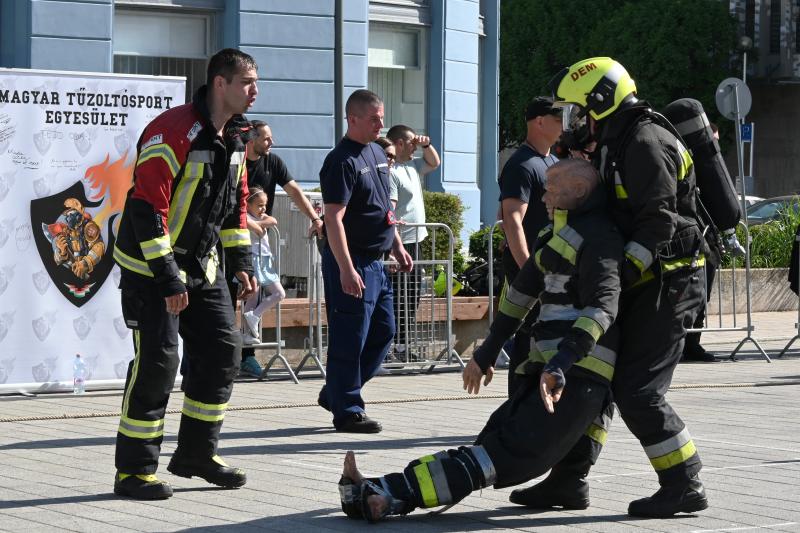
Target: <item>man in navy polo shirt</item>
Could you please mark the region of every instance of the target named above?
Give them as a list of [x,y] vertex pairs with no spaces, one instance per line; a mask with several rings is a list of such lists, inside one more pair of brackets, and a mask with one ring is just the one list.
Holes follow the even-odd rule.
[[360,433],[376,433],[382,430],[380,423],[366,416],[361,391],[362,386],[377,373],[395,334],[392,288],[381,260],[391,251],[404,272],[412,269],[412,259],[404,248],[395,227],[389,192],[390,186],[388,165],[383,149],[373,142],[379,137],[383,123],[384,109],[382,100],[373,92],[361,89],[356,91],[348,98],[345,109],[348,127],[346,134],[326,158],[320,172],[320,181],[325,210],[325,223],[327,243],[322,252],[322,265],[328,325],[328,347],[326,384],[320,393],[319,404],[334,413],[333,424],[338,431]]

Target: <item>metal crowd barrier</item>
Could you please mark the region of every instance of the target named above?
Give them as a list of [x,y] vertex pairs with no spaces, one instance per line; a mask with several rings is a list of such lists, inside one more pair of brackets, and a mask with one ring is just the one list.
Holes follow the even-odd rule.
[[[259,379],[262,380],[271,377],[270,372],[278,362],[286,369],[280,372],[285,372],[295,383],[299,383],[297,377],[282,352],[284,346],[284,342],[281,337],[281,304],[279,301],[274,309],[275,315],[275,341],[271,342],[263,342],[262,318],[259,316],[258,329],[258,343],[245,345],[255,350],[264,349],[275,349],[275,353],[263,367],[263,371]],[[274,246],[270,246],[275,258],[275,266],[277,274],[280,280],[281,270],[280,233],[278,227],[272,227],[267,229],[267,234],[274,238]],[[243,306],[239,308],[240,316],[240,325],[243,336],[247,330],[246,320],[243,315]]]
[[[787,344],[778,355],[779,358],[783,356],[789,349],[793,345],[795,341],[800,339],[800,300],[798,303],[798,316],[797,321],[795,325],[797,332],[790,340]],[[795,237],[795,241],[798,242],[798,254],[797,252],[798,267],[800,267],[800,233],[797,233]]]
[[[421,243],[415,242],[414,248],[416,260],[411,272],[396,271],[397,262],[384,262],[392,272],[393,286],[397,288],[394,301],[396,331],[393,346],[383,366],[387,372],[397,372],[428,367],[429,373],[438,366],[450,367],[457,363],[459,371],[464,367],[463,361],[453,347],[452,318],[452,298],[454,237],[448,225],[436,223],[422,224],[408,223],[405,227],[413,227],[418,232],[420,228],[426,228],[431,252],[427,257],[422,257]],[[437,239],[440,232],[444,231],[448,250],[446,259],[436,259]],[[444,294],[437,295],[437,287],[444,290]],[[437,284],[437,279],[443,274],[442,283]],[[397,350],[399,346],[404,346],[405,350]]]
[[[749,230],[746,224],[740,222],[745,235],[745,271],[746,325],[740,325],[737,318],[736,293],[737,278],[735,264],[729,269],[718,268],[716,273],[717,295],[718,305],[715,319],[717,326],[711,326],[708,302],[704,302],[705,312],[704,328],[691,328],[686,332],[734,332],[739,331],[747,333],[729,356],[731,360],[735,360],[736,354],[748,340],[752,342],[767,362],[771,362],[769,357],[758,342],[752,335],[755,328],[752,322],[752,305],[750,255],[750,237]],[[492,224],[488,236],[488,259],[489,265],[488,282],[489,290],[488,319],[490,326],[493,319],[494,310],[493,249],[493,234],[497,226],[502,226],[502,219]],[[721,275],[724,270],[730,270],[731,281],[730,286],[732,302],[728,321],[724,320],[725,311],[722,298],[723,288]],[[789,348],[794,341],[800,339],[800,309],[798,309],[798,333],[781,353],[779,357]],[[502,351],[495,366],[500,366],[503,362],[508,360],[508,355]],[[705,269],[703,275],[705,281]]]
[[[393,347],[400,343],[405,345],[404,354],[390,347],[390,355],[382,366],[386,373],[406,372],[412,370],[456,369],[461,370],[465,364],[453,347],[452,320],[452,292],[454,237],[449,227],[444,224],[427,224],[407,224],[413,227],[424,227],[428,230],[432,253],[430,258],[421,258],[414,262],[413,270],[407,273],[398,271],[391,274],[397,283],[399,297],[395,299],[396,332]],[[295,369],[297,376],[309,366],[314,367],[324,378],[325,370],[323,361],[327,351],[328,327],[323,311],[324,292],[321,271],[321,261],[315,236],[309,243],[309,327],[305,345],[306,354]],[[447,259],[435,259],[437,232],[444,232],[448,241]],[[443,295],[437,295],[434,288],[440,272],[444,274]],[[398,265],[395,261],[383,261],[389,269],[395,270]]]
[[[703,328],[689,328],[686,332],[742,332],[746,333],[734,350],[730,353],[729,358],[734,361],[738,352],[747,341],[752,342],[768,363],[772,361],[752,334],[755,328],[752,322],[752,303],[750,249],[750,236],[748,226],[743,222],[738,223],[744,231],[745,241],[743,245],[745,249],[745,311],[746,325],[740,325],[737,316],[736,293],[737,284],[736,267],[735,261],[732,262],[730,269],[717,268],[716,272],[717,300],[716,326],[711,326],[708,303],[704,301],[705,317]],[[730,281],[731,300],[730,317],[728,323],[723,319],[726,310],[723,304],[722,294],[724,290],[722,278],[722,272],[730,270]],[[703,269],[703,277],[704,283],[706,278],[705,269]]]
[[321,270],[321,260],[318,237],[314,234],[309,238],[308,253],[308,273],[307,294],[309,306],[308,334],[304,341],[304,350],[307,350],[305,354],[295,369],[295,374],[299,376],[307,364],[312,364],[323,378],[327,377],[323,360],[323,331],[322,327],[323,317],[322,312],[323,284]]

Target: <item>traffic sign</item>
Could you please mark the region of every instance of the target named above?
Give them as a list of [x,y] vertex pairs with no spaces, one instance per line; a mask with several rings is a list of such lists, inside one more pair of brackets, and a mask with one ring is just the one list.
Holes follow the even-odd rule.
[[752,142],[753,134],[753,123],[745,123],[741,125],[741,142]]
[[[737,78],[727,78],[720,83],[716,91],[716,101],[717,107],[722,115],[731,120],[737,120],[747,115],[750,110],[752,103],[752,99],[750,91],[747,85],[741,80]],[[738,94],[738,103],[736,98]]]

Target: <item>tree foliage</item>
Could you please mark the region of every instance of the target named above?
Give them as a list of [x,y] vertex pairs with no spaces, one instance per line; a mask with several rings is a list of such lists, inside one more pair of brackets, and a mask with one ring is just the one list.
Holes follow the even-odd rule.
[[689,97],[701,100],[712,122],[718,117],[714,97],[718,83],[730,75],[730,61],[736,40],[736,23],[728,9],[728,3],[719,0],[580,0],[506,0],[501,3],[500,102],[500,139],[502,148],[513,145],[525,138],[524,108],[532,97],[547,93],[547,82],[562,68],[587,57],[610,56],[623,64],[636,82],[638,95],[659,110],[675,99]]

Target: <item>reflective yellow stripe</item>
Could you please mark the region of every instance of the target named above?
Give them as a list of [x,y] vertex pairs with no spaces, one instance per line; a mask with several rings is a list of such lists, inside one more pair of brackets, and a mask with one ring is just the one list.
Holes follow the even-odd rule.
[[237,228],[235,229],[224,229],[220,231],[220,238],[223,248],[228,248],[238,246],[248,246],[251,244],[249,230]]
[[[121,413],[120,426],[118,429],[119,432],[125,434],[122,429],[122,421],[126,419],[128,413],[130,398],[138,373],[140,358],[141,342],[139,329],[132,329],[135,352],[130,377],[125,390]],[[135,435],[133,438],[137,438]]]
[[228,405],[227,403],[221,404],[208,404],[193,400],[185,396],[182,411],[183,415],[203,421],[210,422],[218,422],[223,420],[225,415],[225,410]]
[[204,166],[203,162],[194,162],[190,161],[186,163],[184,174],[177,187],[172,197],[170,208],[168,214],[168,225],[172,245],[174,245],[179,236],[185,222],[193,196],[203,176]]
[[576,263],[577,252],[563,239],[559,236],[555,235],[547,243],[548,246],[573,265],[577,264]]
[[574,365],[579,366],[591,371],[592,371],[610,381],[612,380],[614,373],[614,367],[606,362],[592,355],[589,355]]
[[696,260],[690,257],[688,258],[677,259],[668,261],[662,261],[661,266],[663,272],[670,272],[680,268],[693,266],[698,267],[705,265],[705,258],[703,254],[700,254]]
[[678,174],[677,179],[679,181],[683,180],[690,172],[693,165],[693,161],[691,155],[687,149],[683,145],[679,140],[678,143],[678,147],[679,153],[682,159],[680,167],[678,170]]
[[646,269],[645,265],[642,263],[640,259],[628,252],[625,252],[625,256],[633,263],[635,264],[637,268],[640,272],[644,272]]
[[240,182],[245,170],[246,166],[245,164],[241,164],[238,168],[237,177],[237,187],[239,182]]
[[205,276],[210,285],[213,285],[216,279],[217,275],[217,271],[219,263],[219,259],[217,255],[216,250],[212,250],[209,257],[205,270]]
[[170,236],[166,235],[150,240],[141,242],[140,245],[144,256],[146,260],[155,259],[172,253],[172,249],[170,243]]
[[650,461],[656,471],[662,471],[682,463],[691,457],[696,453],[696,448],[693,442],[691,440],[678,449],[670,453],[655,458],[651,458]]
[[654,260],[652,252],[638,242],[631,240],[624,246],[625,255],[636,264],[641,273],[651,266]]
[[118,429],[119,432],[131,438],[142,439],[153,439],[163,436],[164,419],[152,421],[145,421],[132,419],[126,416],[122,416],[120,422]]
[[528,314],[529,310],[528,308],[517,304],[508,299],[508,293],[511,288],[506,280],[501,293],[498,311],[515,319],[523,319]]
[[620,176],[619,171],[615,171],[614,175],[615,189],[615,194],[618,199],[627,199],[628,195],[626,190],[623,184]]
[[427,508],[434,507],[439,505],[438,498],[435,490],[433,481],[430,473],[427,464],[423,462],[412,469],[417,479],[424,505]]
[[137,273],[149,277],[155,277],[146,262],[132,257],[122,252],[119,246],[115,246],[114,249],[113,256],[115,260],[120,266]]
[[546,226],[538,232],[537,237],[538,238],[540,238],[553,229],[553,228],[552,224],[549,224]]
[[[589,354],[574,365],[579,366],[585,369],[593,372],[610,381],[612,380],[614,372],[614,366],[593,354]],[[528,359],[536,363],[542,363],[546,364],[550,359],[556,355],[557,350],[547,350],[543,351],[533,345]],[[616,354],[608,350],[611,355],[615,358]]]
[[573,327],[581,329],[585,331],[592,336],[595,342],[604,334],[604,330],[600,324],[594,320],[590,318],[586,317],[580,317],[573,323]]
[[163,143],[150,146],[140,152],[137,162],[137,166],[140,165],[149,160],[156,157],[162,158],[169,168],[173,178],[177,175],[180,169],[180,166],[174,152],[169,145]]
[[534,255],[535,262],[536,264],[542,272],[547,272],[547,271],[544,267],[541,261],[541,257],[542,249],[540,248]]
[[602,445],[604,445],[606,442],[608,434],[607,430],[593,423],[592,423],[585,433],[589,438]]

